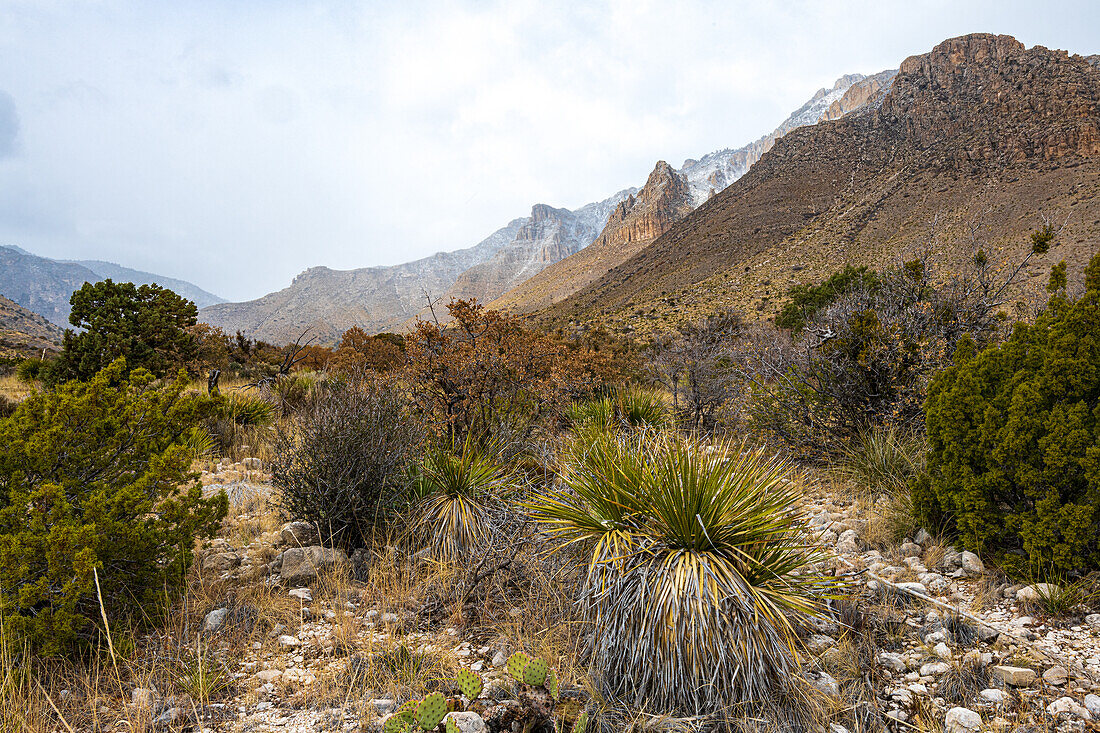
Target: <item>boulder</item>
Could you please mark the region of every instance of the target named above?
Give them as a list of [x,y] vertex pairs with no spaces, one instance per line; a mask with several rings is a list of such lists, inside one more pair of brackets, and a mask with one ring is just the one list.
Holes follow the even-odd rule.
[[1065,667],[1059,665],[1050,668],[1044,671],[1042,675],[1043,680],[1048,684],[1058,686],[1064,686],[1069,680],[1068,671]]
[[1058,586],[1047,583],[1037,583],[1032,585],[1026,586],[1017,591],[1016,595],[1016,599],[1021,602],[1035,602],[1039,601],[1044,597],[1048,597],[1058,591]]
[[298,521],[294,521],[283,525],[280,531],[280,538],[283,544],[293,547],[308,547],[320,544],[320,536],[315,525],[311,523]]
[[241,556],[234,552],[220,552],[208,555],[203,559],[202,566],[203,572],[210,573],[223,573],[228,572],[239,566],[242,561]]
[[967,576],[978,576],[985,572],[984,565],[978,555],[972,552],[965,551],[960,554],[962,569]]
[[1035,680],[1037,676],[1034,670],[1027,668],[1023,668],[1005,665],[999,665],[991,668],[991,673],[994,678],[1002,680],[1005,684],[1016,687],[1026,687],[1031,685]]
[[1070,697],[1066,696],[1058,699],[1048,705],[1046,709],[1047,714],[1053,717],[1074,717],[1090,721],[1092,717],[1088,709]]
[[308,602],[313,600],[310,587],[301,587],[292,589],[289,591],[289,595],[298,599],[304,602]]
[[460,733],[484,733],[487,729],[486,724],[480,715],[475,712],[449,712],[444,718],[444,724],[449,720],[454,722]]
[[292,547],[282,553],[279,571],[280,580],[287,584],[299,586],[307,585],[316,579],[320,574],[350,567],[350,561],[343,550],[326,548],[318,546]]
[[983,720],[979,714],[967,708],[959,707],[955,707],[948,710],[945,721],[944,727],[945,733],[975,733],[981,730],[983,725]]
[[979,694],[979,698],[984,702],[992,704],[1003,704],[1007,698],[1006,694],[1003,690],[994,688],[983,689]]
[[204,633],[213,633],[221,629],[224,625],[227,619],[229,612],[228,608],[219,608],[210,612],[205,616],[202,629]]
[[1100,717],[1100,696],[1093,694],[1087,694],[1084,699],[1084,706],[1094,718]]

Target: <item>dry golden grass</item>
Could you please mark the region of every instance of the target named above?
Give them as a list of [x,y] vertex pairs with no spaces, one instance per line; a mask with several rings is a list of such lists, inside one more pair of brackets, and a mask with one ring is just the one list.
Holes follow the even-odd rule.
[[19,380],[14,373],[0,376],[0,397],[4,397],[10,400],[18,402],[23,400],[38,387],[33,384],[27,384]]

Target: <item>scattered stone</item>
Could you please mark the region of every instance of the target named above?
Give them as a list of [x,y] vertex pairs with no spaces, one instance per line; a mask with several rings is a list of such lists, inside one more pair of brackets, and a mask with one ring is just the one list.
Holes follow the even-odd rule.
[[295,647],[300,646],[301,642],[297,637],[288,635],[282,635],[278,637],[278,645],[285,647]]
[[910,557],[918,557],[921,555],[922,549],[920,545],[912,542],[905,542],[900,546],[900,550],[903,556]]
[[475,712],[450,712],[444,718],[444,725],[448,719],[453,721],[457,727],[460,733],[484,733],[487,729],[486,724],[482,717]]
[[202,566],[203,572],[210,573],[225,573],[230,571],[237,567],[241,564],[242,559],[239,554],[232,552],[221,552],[208,555],[203,559]]
[[946,733],[975,733],[981,730],[984,722],[979,714],[967,708],[959,707],[954,707],[947,712],[944,729]]
[[1087,694],[1084,699],[1084,705],[1093,717],[1100,717],[1100,696],[1093,694]]
[[914,537],[914,542],[919,545],[923,545],[927,543],[932,539],[929,533],[925,529],[921,528],[916,533]]
[[1088,614],[1085,618],[1086,623],[1091,626],[1095,628],[1100,628],[1100,614],[1094,614]]
[[293,547],[283,552],[279,573],[281,582],[291,585],[304,586],[317,579],[318,575],[337,569],[350,568],[350,561],[343,550],[325,548],[318,546]]
[[979,692],[979,697],[982,701],[993,704],[1003,704],[1007,698],[1006,694],[1003,690],[994,688],[989,688]]
[[1046,670],[1042,675],[1043,680],[1049,684],[1057,686],[1064,686],[1068,681],[1068,670],[1062,666],[1055,666]]
[[991,673],[994,678],[1002,680],[1004,683],[1014,687],[1026,687],[1031,685],[1037,677],[1035,671],[1031,669],[1004,665],[999,665],[991,668]]
[[828,649],[836,645],[836,641],[831,637],[821,634],[812,634],[809,638],[806,643],[808,650],[813,653],[819,655]]
[[907,665],[903,656],[899,654],[891,652],[881,652],[878,656],[878,663],[882,666],[896,673],[903,673],[907,670]]
[[308,602],[313,600],[310,587],[302,587],[300,588],[295,588],[289,591],[290,596],[298,598],[303,601]]
[[903,582],[896,584],[898,588],[907,591],[919,593],[923,595],[928,595],[928,589],[921,582]]
[[320,541],[320,536],[314,524],[306,522],[296,521],[284,524],[280,531],[280,538],[283,544],[300,548],[319,545]]
[[1046,708],[1047,714],[1053,717],[1066,716],[1071,716],[1087,720],[1091,720],[1091,715],[1088,709],[1077,702],[1072,698],[1067,696],[1060,698],[1049,704]]
[[927,662],[929,663],[922,664],[919,671],[921,677],[938,676],[944,674],[951,669],[950,665],[945,662]]
[[1058,591],[1058,586],[1047,583],[1037,583],[1017,590],[1016,599],[1021,602],[1034,602],[1039,601],[1044,597],[1049,597]]
[[491,665],[494,667],[503,667],[506,665],[508,657],[502,652],[498,651],[494,656],[491,661]]
[[960,556],[962,568],[966,575],[973,577],[981,575],[985,570],[983,563],[976,553],[965,551]]
[[978,627],[978,637],[980,641],[988,643],[994,642],[999,637],[999,632],[992,628],[981,623]]
[[386,715],[394,710],[396,706],[396,701],[388,698],[379,698],[370,700],[370,704],[375,710],[378,715]]
[[228,608],[220,608],[209,612],[205,617],[203,623],[203,632],[208,634],[219,631],[224,625],[227,619],[229,612]]
[[946,643],[941,641],[935,645],[933,650],[937,657],[944,660],[951,660],[953,657],[953,653]]

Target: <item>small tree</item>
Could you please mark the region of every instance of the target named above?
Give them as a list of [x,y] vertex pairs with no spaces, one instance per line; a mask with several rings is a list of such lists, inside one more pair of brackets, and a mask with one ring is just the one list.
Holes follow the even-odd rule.
[[[52,391],[32,393],[11,417],[0,421],[0,610],[7,638],[45,653],[63,652],[91,639],[100,615],[99,596],[109,618],[142,617],[179,587],[191,563],[195,538],[212,536],[228,508],[224,494],[205,499],[189,468],[192,458],[185,441],[210,406],[203,395],[185,394],[186,379],[182,377],[166,387],[152,388],[153,376],[142,368],[129,373],[121,358],[85,382],[69,382]],[[95,586],[93,571],[98,571],[100,593]]]
[[423,411],[441,421],[453,443],[460,444],[471,431],[478,437],[506,432],[522,439],[545,415],[558,415],[571,400],[591,394],[609,374],[610,354],[589,348],[582,341],[572,342],[526,328],[517,317],[486,309],[475,301],[457,301],[447,305],[452,321],[445,327],[434,321],[420,321],[406,342],[408,369]]
[[1068,571],[1100,568],[1100,258],[1097,254],[1086,269],[1086,293],[1075,301],[1065,295],[1065,264],[1056,267],[1051,282],[1054,295],[1034,324],[1019,323],[1006,343],[977,352],[973,341],[965,340],[955,352],[954,364],[932,382],[925,411],[929,442],[928,474],[915,484],[914,502],[925,523],[942,521],[955,529],[966,547],[998,553],[1010,569],[1022,573],[1027,569]]
[[108,279],[97,283],[86,283],[71,296],[70,324],[84,330],[79,333],[69,328],[63,336],[62,352],[50,372],[54,383],[70,379],[87,379],[121,356],[129,369],[145,368],[159,378],[195,361],[199,342],[190,330],[197,322],[197,309],[194,303],[157,284],[116,283]]
[[687,324],[675,332],[658,336],[653,343],[652,369],[656,377],[672,394],[674,407],[682,423],[688,426],[704,429],[714,429],[721,408],[738,394],[741,382],[735,375],[734,356],[738,341],[744,333],[745,327],[740,312],[728,310],[698,321]]

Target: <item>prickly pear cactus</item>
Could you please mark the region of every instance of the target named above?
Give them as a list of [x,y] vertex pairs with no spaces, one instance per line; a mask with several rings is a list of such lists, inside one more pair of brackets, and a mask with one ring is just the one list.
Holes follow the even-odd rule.
[[587,711],[582,711],[582,712],[575,722],[572,733],[584,733],[587,725],[588,719]]
[[516,652],[507,660],[507,672],[515,679],[522,682],[525,668],[532,662],[531,658],[523,652]]
[[559,682],[555,671],[551,668],[546,672],[544,685],[549,692],[552,698],[556,703],[559,699]]
[[531,660],[529,664],[524,668],[521,681],[532,686],[542,686],[546,680],[548,671],[548,666],[546,662],[539,658]]
[[414,706],[419,701],[411,701],[404,705],[390,717],[386,721],[383,727],[383,733],[403,733],[411,729],[414,725],[415,721],[410,704]]
[[454,719],[446,719],[446,733],[460,733],[460,729]]
[[448,712],[447,701],[441,693],[436,692],[426,697],[417,708],[415,714],[415,721],[424,730],[436,729]]
[[483,689],[483,683],[480,677],[475,673],[469,670],[463,669],[458,674],[456,678],[457,686],[459,690],[468,700],[473,701],[479,697]]

